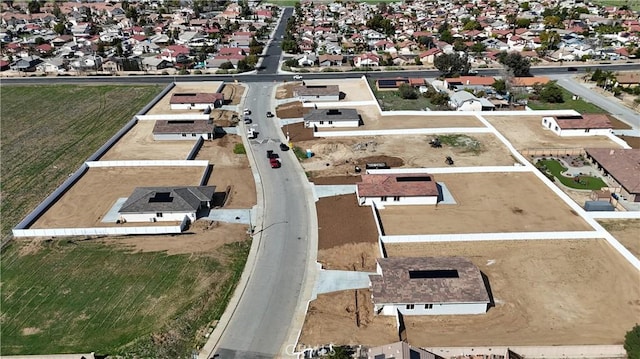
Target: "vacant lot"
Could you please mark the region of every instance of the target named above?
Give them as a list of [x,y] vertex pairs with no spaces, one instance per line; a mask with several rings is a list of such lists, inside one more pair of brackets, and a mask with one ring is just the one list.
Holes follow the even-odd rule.
[[513,165],[514,161],[506,147],[493,134],[473,134],[468,136],[460,134],[460,137],[466,139],[469,146],[454,146],[444,143],[442,148],[430,148],[429,141],[435,136],[418,135],[396,136],[371,136],[355,138],[350,137],[342,138],[320,138],[308,141],[298,141],[293,144],[303,149],[311,149],[314,154],[312,158],[303,160],[302,164],[306,171],[310,171],[313,175],[321,177],[352,174],[354,170],[354,163],[363,158],[375,156],[388,156],[400,158],[404,163],[402,167],[418,168],[423,167],[446,167],[444,160],[447,155],[453,157],[456,166],[488,166]]
[[241,100],[245,90],[244,86],[237,84],[224,84],[223,88],[221,92],[224,96],[225,104],[232,105],[238,105]]
[[549,130],[545,130],[541,125],[542,116],[484,116],[497,130],[509,140],[514,147],[518,150],[544,148],[544,149],[557,148],[586,148],[590,147],[599,148],[620,148],[620,146],[603,136],[575,137],[559,137]]
[[[340,102],[357,101],[374,101],[374,99],[369,91],[367,83],[361,79],[345,79],[343,80],[335,79],[329,80],[304,80],[304,83],[309,86],[338,85],[341,93]],[[302,85],[302,81],[294,81],[296,82],[286,83],[278,87],[276,90],[275,99],[281,99],[292,98],[294,88]]]
[[640,220],[635,219],[635,220],[624,219],[622,220],[600,220],[599,223],[632,253],[638,258],[640,258]]
[[[242,271],[250,244],[249,240],[219,246],[205,255],[170,255],[160,252],[134,252],[113,242],[109,245],[94,241],[61,240],[44,242],[16,241],[3,251],[1,304],[3,309],[1,354],[39,354],[95,351],[101,354],[127,354],[136,357],[185,357],[196,345],[204,342],[203,334],[214,320],[219,318]],[[163,241],[180,242],[180,237],[165,237]]]
[[192,113],[202,113],[202,110],[171,110],[170,103],[171,96],[175,93],[196,93],[200,92],[205,93],[214,93],[223,87],[223,82],[219,81],[208,81],[206,82],[179,82],[154,106],[146,113],[149,114]]
[[[103,223],[102,220],[104,216],[119,198],[127,198],[136,187],[161,186],[176,186],[199,185],[201,179],[205,169],[204,167],[108,167],[104,168],[91,168],[52,206],[29,228],[71,228],[98,227],[116,225],[115,223]],[[138,223],[131,223],[127,225],[138,225]]]
[[39,86],[2,86],[0,98],[0,125],[2,129],[0,137],[2,159],[1,163],[2,201],[2,239],[6,238],[12,228],[48,194],[56,188],[108,139],[114,134],[160,91],[159,86],[87,86],[69,85]]
[[488,278],[496,306],[483,315],[405,317],[409,342],[418,346],[528,345],[621,344],[626,331],[633,327],[640,315],[640,284],[636,270],[629,264],[603,240],[563,240],[439,243],[388,245],[386,249],[390,257],[441,256],[463,256],[472,260]]
[[318,216],[318,232],[319,238],[318,249],[326,249],[335,247],[350,243],[357,243],[361,242],[376,243],[378,236],[370,207],[361,207],[357,205],[357,200],[355,194],[351,194],[322,198],[316,203],[316,207]]
[[469,174],[438,174],[434,176],[435,180],[444,183],[454,197],[457,204],[444,204],[437,206],[388,206],[380,212],[386,235],[438,234],[473,233],[559,231],[587,231],[592,229],[588,224],[572,211],[570,207],[549,189],[533,173],[471,173]]

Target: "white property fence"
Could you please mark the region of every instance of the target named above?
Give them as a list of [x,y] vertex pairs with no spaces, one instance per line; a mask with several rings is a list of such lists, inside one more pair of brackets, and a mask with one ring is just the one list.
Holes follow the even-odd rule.
[[616,358],[627,358],[626,352],[622,345],[573,345],[565,346],[559,345],[557,346],[513,346],[507,347],[503,346],[481,347],[428,347],[422,348],[428,351],[444,358],[451,357],[489,355],[494,354],[501,355],[505,355],[509,350],[525,358],[541,358],[575,359]]
[[210,119],[210,115],[206,114],[197,114],[165,114],[143,115],[137,115],[136,118],[140,121],[146,121],[167,120],[185,121],[192,120],[199,120],[206,121]]
[[114,161],[87,161],[86,164],[89,168],[100,167],[161,167],[205,167],[209,165],[209,160],[119,160]]
[[403,129],[364,130],[348,131],[320,131],[314,132],[314,137],[343,137],[366,136],[376,136],[399,135],[428,135],[437,134],[460,133],[492,133],[492,130],[488,128],[478,127],[474,127],[472,128],[425,128]]
[[69,236],[111,235],[130,235],[134,234],[141,235],[166,234],[182,233],[182,228],[179,224],[178,226],[154,226],[132,227],[105,227],[83,228],[56,228],[34,229],[14,229],[12,234],[16,237],[42,237]]

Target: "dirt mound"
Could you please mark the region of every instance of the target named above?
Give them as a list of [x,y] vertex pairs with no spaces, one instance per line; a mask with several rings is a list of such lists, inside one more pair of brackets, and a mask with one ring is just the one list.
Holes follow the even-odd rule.
[[360,167],[364,168],[367,163],[377,163],[384,162],[390,167],[403,167],[404,163],[403,159],[396,157],[382,155],[378,156],[372,156],[361,158],[356,160],[356,165],[360,166]]

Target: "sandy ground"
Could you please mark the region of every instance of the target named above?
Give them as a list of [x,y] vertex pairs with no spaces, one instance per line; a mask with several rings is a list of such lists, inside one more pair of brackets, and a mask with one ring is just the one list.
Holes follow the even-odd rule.
[[[344,98],[341,98],[340,102],[359,101],[371,101],[375,100],[371,93],[365,80],[359,79],[333,79],[329,81],[325,80],[303,80],[306,85],[320,86],[323,85],[339,85],[339,91],[344,94]],[[295,81],[293,82],[286,83],[276,88],[276,99],[284,99],[293,97],[293,88],[302,85],[302,81]]]
[[306,171],[311,171],[314,176],[328,176],[343,175],[354,172],[353,162],[360,158],[385,155],[401,158],[405,164],[401,167],[413,168],[430,167],[443,167],[446,156],[452,156],[456,166],[512,166],[514,162],[506,147],[492,134],[474,134],[470,136],[481,142],[481,151],[477,154],[462,148],[451,147],[447,145],[437,149],[429,147],[429,142],[434,136],[371,136],[355,138],[333,138],[294,142],[294,145],[304,149],[311,149],[315,156],[310,159],[303,160],[302,164]]
[[184,160],[187,156],[195,144],[196,140],[158,141],[154,140],[152,132],[156,121],[138,121],[119,141],[100,158],[102,160]]
[[525,149],[550,148],[586,148],[590,147],[601,148],[620,148],[620,146],[603,136],[573,137],[559,137],[552,132],[543,128],[541,122],[543,116],[519,116],[515,117],[499,116],[484,116],[497,130],[507,138],[516,149],[521,150]]
[[301,118],[313,109],[309,107],[303,107],[302,102],[298,101],[294,101],[296,102],[292,102],[280,105],[276,107],[276,116],[281,119]]
[[[115,203],[118,198],[128,197],[133,191],[135,187],[156,186],[171,186],[198,185],[205,169],[204,167],[111,167],[107,168],[91,168],[50,208],[29,228],[66,228],[115,226],[116,224],[100,222],[103,217]],[[131,225],[144,225],[137,223],[131,223]],[[161,225],[164,223],[151,223],[157,225]],[[176,224],[168,222],[170,226]]]
[[256,191],[255,184],[248,160],[246,155],[234,154],[233,151],[234,144],[242,142],[240,137],[236,135],[225,135],[224,137],[211,141],[205,141],[195,160],[208,160],[213,166],[213,171],[208,181],[207,185],[215,185],[218,191],[223,191],[230,186],[230,195],[224,208],[250,208],[256,204]]
[[386,235],[477,233],[555,231],[587,231],[593,229],[576,214],[532,173],[473,173],[471,174],[439,174],[434,176],[435,180],[444,183],[458,203],[454,205],[444,204],[437,206],[388,206],[380,212]]
[[335,247],[350,243],[358,243],[363,242],[372,243],[376,243],[378,236],[370,207],[361,207],[357,205],[356,194],[352,194],[321,198],[316,204],[318,219],[318,232],[319,238],[318,249],[326,249]]
[[600,224],[606,229],[622,244],[632,253],[638,258],[640,258],[640,220],[635,219],[635,220],[624,219],[622,220],[599,220]]
[[222,86],[223,82],[219,81],[205,82],[178,82],[174,88],[170,91],[153,107],[146,113],[147,115],[156,114],[185,113],[197,113],[203,111],[187,110],[181,111],[175,110],[171,110],[170,105],[170,100],[173,93],[190,92],[200,92],[215,93]]
[[[377,243],[362,242],[360,243],[349,243],[326,249],[319,249],[317,261],[322,264],[322,269],[335,270],[342,270],[376,272],[376,259],[380,257],[380,251]],[[346,252],[350,255],[345,255]]]
[[640,319],[640,282],[637,271],[604,241],[605,240],[582,240],[487,242],[436,243],[387,246],[388,256],[447,256],[456,255],[470,258],[488,278],[496,305],[484,315],[464,316],[405,317],[409,342],[418,346],[524,345],[621,344],[625,333]]
[[229,127],[236,126],[239,120],[238,112],[225,110],[216,109],[211,112],[210,117],[216,126],[223,127]]
[[237,84],[233,84],[225,83],[221,92],[224,96],[225,104],[230,105],[238,105],[241,100],[245,90],[244,86]]

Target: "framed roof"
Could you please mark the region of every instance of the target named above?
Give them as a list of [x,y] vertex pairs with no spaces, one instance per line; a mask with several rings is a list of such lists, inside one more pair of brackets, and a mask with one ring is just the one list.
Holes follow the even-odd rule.
[[603,114],[584,114],[580,116],[555,116],[554,118],[556,122],[561,129],[603,129],[612,128],[612,124],[607,115]]
[[340,93],[338,85],[305,85],[301,86],[293,88],[294,96],[339,96]]
[[396,258],[381,258],[377,260],[383,275],[370,275],[373,302],[377,304],[447,303],[489,303],[490,299],[479,269],[468,259],[461,257],[420,257],[404,258],[398,257]]
[[170,104],[209,104],[214,103],[217,101],[223,101],[224,97],[222,93],[173,93],[170,100]]
[[427,174],[365,174],[361,176],[362,182],[356,184],[357,186],[358,195],[362,197],[379,197],[386,196],[390,197],[397,196],[405,197],[428,196],[437,196],[439,192],[436,183],[431,175]]

